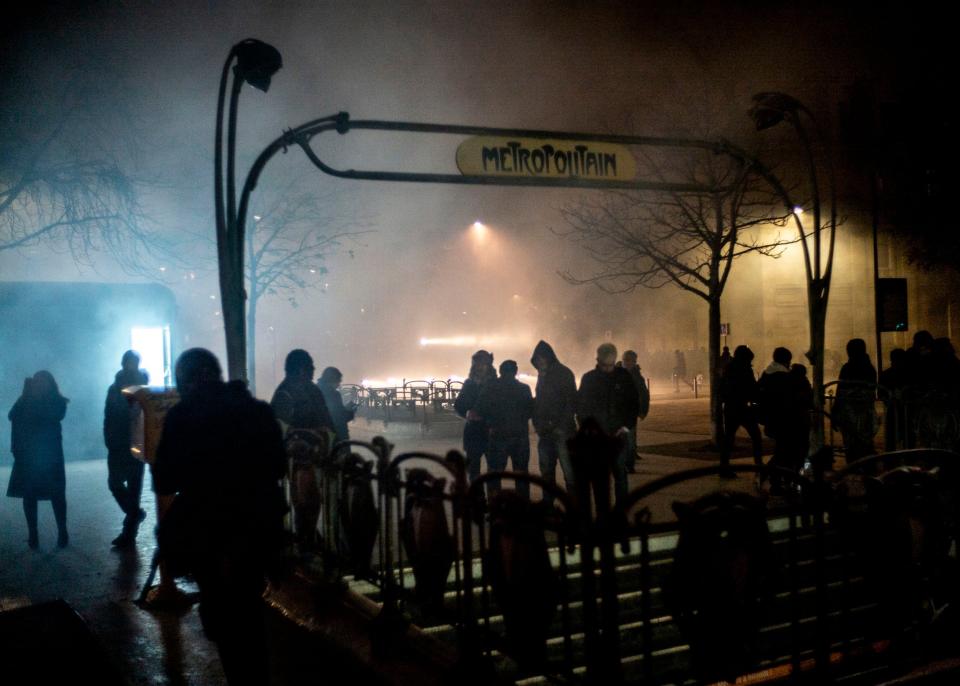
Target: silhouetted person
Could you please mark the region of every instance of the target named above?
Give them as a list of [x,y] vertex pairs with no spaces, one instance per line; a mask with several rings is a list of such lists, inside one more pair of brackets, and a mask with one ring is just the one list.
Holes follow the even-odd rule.
[[317,383],[323,395],[327,409],[330,415],[337,441],[344,441],[349,440],[349,432],[348,423],[354,419],[357,407],[353,402],[346,406],[339,391],[339,387],[342,381],[342,373],[336,367],[326,367]]
[[631,430],[628,437],[631,443],[626,462],[626,471],[634,474],[637,457],[637,446],[638,438],[637,433],[639,422],[645,419],[649,411],[650,403],[650,395],[646,380],[641,373],[641,369],[638,364],[638,357],[636,351],[628,350],[623,353],[621,366],[630,373],[638,394],[638,414],[637,421]]
[[[764,425],[764,433],[775,440],[774,450],[770,463],[778,467],[788,469],[793,468],[790,444],[795,440],[796,428],[792,425],[797,419],[793,411],[793,391],[790,370],[793,355],[786,347],[777,347],[773,352],[773,359],[761,375],[757,385],[758,420]],[[774,485],[779,485],[776,479]]]
[[884,423],[885,443],[885,449],[890,452],[900,447],[909,447],[906,417],[905,396],[907,389],[910,384],[908,354],[905,349],[897,348],[890,351],[889,355],[890,365],[879,374],[879,394],[885,405],[885,419]]
[[793,442],[789,443],[791,463],[790,468],[798,472],[802,469],[809,454],[810,440],[810,432],[812,424],[811,415],[814,407],[813,402],[813,390],[807,375],[807,368],[804,364],[795,363],[791,365],[790,373],[792,380],[792,393],[791,414],[796,418],[788,425],[796,430]]
[[8,497],[21,498],[28,529],[28,544],[31,549],[38,548],[38,500],[51,500],[58,532],[57,546],[61,548],[68,546],[69,538],[66,526],[65,475],[61,422],[65,415],[68,402],[60,393],[54,377],[47,371],[40,371],[25,379],[22,393],[8,414],[11,425],[11,448],[14,460],[7,492]]
[[108,485],[110,492],[125,515],[121,533],[112,541],[112,545],[119,548],[127,548],[134,545],[140,524],[146,517],[146,513],[140,506],[144,469],[144,462],[135,458],[131,451],[131,424],[142,411],[138,403],[130,403],[121,391],[126,387],[146,385],[149,379],[146,371],[139,368],[140,357],[134,350],[128,350],[122,355],[121,368],[116,374],[114,382],[107,390],[104,410],[103,433],[107,449]]
[[874,453],[873,438],[876,428],[875,404],[877,373],[868,355],[865,340],[856,338],[848,341],[846,348],[849,360],[841,367],[836,396],[832,410],[832,429],[841,431],[847,463]]
[[580,423],[589,418],[594,419],[605,433],[621,440],[622,444],[617,458],[612,466],[616,499],[619,503],[627,495],[628,485],[626,468],[627,454],[630,449],[629,433],[636,424],[639,408],[638,392],[629,372],[621,367],[617,367],[617,348],[611,343],[604,343],[597,348],[597,367],[583,375],[577,397],[577,415]]
[[276,418],[280,423],[289,446],[300,448],[307,442],[315,449],[293,450],[290,456],[290,472],[289,477],[295,529],[302,552],[308,552],[316,544],[316,533],[320,510],[320,498],[316,471],[320,461],[329,451],[334,424],[327,407],[323,392],[312,382],[315,369],[312,358],[305,350],[295,349],[288,354],[285,361],[285,377],[274,393],[270,403]]
[[223,383],[220,364],[211,352],[196,347],[183,353],[176,363],[176,381],[181,400],[167,413],[153,471],[153,483],[162,511],[158,534],[161,556],[174,562],[179,574],[190,573],[196,581],[200,592],[199,612],[205,634],[216,643],[228,684],[266,684],[269,679],[263,599],[267,574],[276,568],[282,544],[284,504],[280,482],[285,470],[285,456],[280,429],[267,403],[253,399],[242,382]]
[[679,385],[680,381],[687,383],[686,378],[687,374],[685,354],[681,350],[677,349],[674,354],[675,360],[674,368],[673,372],[675,388],[675,392],[679,392]]
[[721,446],[721,465],[724,469],[722,476],[729,478],[735,475],[729,470],[730,456],[733,449],[737,430],[742,426],[748,433],[752,442],[753,456],[755,464],[762,465],[762,439],[756,417],[754,405],[757,399],[757,384],[752,367],[753,353],[748,346],[742,345],[736,347],[734,354],[720,385],[720,397],[723,407],[723,436]]
[[493,366],[493,355],[485,350],[479,350],[472,355],[470,372],[454,403],[456,413],[466,420],[463,433],[463,445],[466,456],[469,477],[471,482],[480,477],[481,463],[484,455],[488,453],[489,439],[489,427],[485,419],[476,407],[482,390],[485,385],[496,378],[496,371]]
[[[576,432],[575,418],[577,390],[575,378],[571,370],[559,361],[552,347],[542,339],[535,347],[530,361],[538,371],[532,421],[538,437],[537,449],[540,474],[547,482],[556,483],[556,469],[559,462],[567,490],[574,494],[574,472],[567,446],[567,442]],[[546,502],[552,502],[552,497],[545,496]]]
[[724,345],[719,359],[717,373],[721,378],[732,360],[732,356],[728,346]]
[[[487,455],[489,471],[504,471],[509,457],[513,471],[528,472],[530,451],[529,446],[529,422],[532,416],[533,400],[529,386],[516,379],[518,369],[516,361],[506,360],[499,365],[499,377],[486,383],[482,389],[475,408],[484,418],[489,428],[489,443]],[[527,482],[519,481],[516,488],[523,496],[529,496],[529,486]],[[488,489],[491,493],[500,490],[500,481],[491,481]]]

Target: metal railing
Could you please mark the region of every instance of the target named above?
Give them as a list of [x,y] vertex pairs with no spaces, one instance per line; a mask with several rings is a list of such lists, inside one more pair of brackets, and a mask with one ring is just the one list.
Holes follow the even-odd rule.
[[[960,451],[960,388],[953,392],[919,387],[891,389],[879,384],[853,381],[835,381],[825,384],[824,411],[830,422],[829,445],[845,453],[853,452],[855,459],[876,452],[920,448]],[[838,397],[842,383],[846,398],[838,406]]]
[[[487,473],[468,485],[463,456],[452,450],[445,458],[420,452],[390,457],[390,445],[380,440],[337,444],[323,471],[325,502],[321,529],[327,542],[336,531],[348,544],[325,547],[332,571],[374,585],[364,591],[381,604],[382,626],[404,627],[411,622],[447,639],[478,680],[539,676],[583,683],[679,683],[693,679],[708,682],[748,675],[750,679],[808,675],[818,683],[875,669],[887,669],[924,654],[924,642],[937,633],[935,608],[956,599],[955,561],[949,553],[957,538],[956,501],[960,455],[936,450],[903,451],[863,458],[826,479],[821,469],[810,479],[775,467],[735,466],[735,472],[780,480],[787,495],[771,499],[739,492],[709,490],[692,502],[673,504],[676,517],[657,521],[650,503],[667,489],[720,474],[719,465],[671,474],[633,490],[623,502],[611,507],[609,452],[601,442],[578,456],[579,487],[572,493],[524,472]],[[363,529],[350,539],[350,526]]]

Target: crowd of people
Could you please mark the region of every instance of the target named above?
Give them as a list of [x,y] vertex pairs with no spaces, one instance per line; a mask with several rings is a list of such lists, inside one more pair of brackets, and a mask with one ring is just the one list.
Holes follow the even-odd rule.
[[[167,412],[151,475],[161,513],[157,534],[162,555],[176,573],[193,575],[200,589],[200,611],[205,631],[216,642],[230,683],[266,683],[266,669],[261,598],[267,576],[279,569],[287,506],[280,484],[285,476],[290,485],[293,529],[301,552],[315,549],[320,505],[316,468],[335,442],[349,440],[349,426],[358,406],[344,403],[338,390],[343,374],[328,366],[314,383],[315,363],[306,350],[292,350],[285,360],[285,376],[268,404],[253,398],[243,382],[225,382],[215,355],[197,347],[181,354],[175,367],[179,402]],[[480,477],[484,460],[487,472],[530,470],[530,423],[537,434],[539,475],[547,484],[556,484],[558,466],[568,491],[575,492],[577,479],[568,448],[579,426],[589,423],[619,447],[611,468],[617,501],[628,495],[628,474],[636,469],[638,422],[648,415],[651,394],[632,350],[619,355],[612,342],[597,347],[596,366],[577,380],[549,343],[539,341],[529,360],[538,373],[535,390],[518,380],[518,362],[507,359],[495,367],[492,353],[478,349],[454,407],[464,420],[463,443],[470,480]],[[890,367],[878,378],[863,339],[850,339],[831,410],[832,428],[841,433],[848,461],[873,452],[876,395],[887,403],[887,426],[899,427],[908,447],[925,425],[904,420],[910,403],[931,412],[930,396],[959,416],[960,363],[948,341],[920,331],[909,350],[892,350]],[[775,442],[770,464],[797,473],[808,456],[814,394],[804,365],[795,363],[788,348],[778,347],[758,379],[753,370],[754,352],[742,344],[720,358],[720,395],[722,416],[721,475],[731,477],[730,460],[736,434],[742,426],[750,436],[755,464],[763,465],[762,431]],[[30,548],[38,548],[37,501],[51,501],[61,548],[69,544],[61,422],[69,404],[47,370],[25,379],[23,391],[10,412],[14,462],[6,495],[22,499]],[[123,514],[121,531],[111,544],[119,549],[132,547],[146,513],[140,506],[145,463],[132,452],[132,430],[141,411],[123,395],[123,388],[148,384],[136,352],[127,351],[105,398],[103,430],[108,466],[108,487]],[[495,494],[502,486],[496,479],[489,481],[487,495]],[[528,495],[529,484],[520,478],[517,489]],[[959,430],[950,437],[955,448]]]
[[[540,475],[547,483],[555,484],[559,465],[568,490],[573,490],[576,480],[567,445],[577,429],[577,423],[589,418],[598,423],[604,432],[619,439],[622,447],[613,465],[616,498],[623,498],[627,492],[627,473],[634,470],[637,457],[636,433],[638,421],[645,417],[649,408],[649,389],[638,365],[636,352],[627,350],[619,362],[617,348],[611,343],[603,343],[597,350],[596,367],[582,376],[578,387],[572,370],[560,362],[550,343],[540,340],[532,352],[531,363],[538,372],[535,394],[516,378],[518,366],[515,360],[507,360],[499,365],[499,377],[491,353],[483,349],[473,354],[470,372],[454,404],[456,412],[465,419],[463,442],[470,480],[478,478],[485,458],[488,471],[503,471],[509,462],[514,472],[528,472],[530,455],[529,426],[531,421],[538,436],[538,459]],[[526,493],[529,484],[521,479],[517,488]],[[496,492],[500,485],[495,481],[489,484],[488,492]]]

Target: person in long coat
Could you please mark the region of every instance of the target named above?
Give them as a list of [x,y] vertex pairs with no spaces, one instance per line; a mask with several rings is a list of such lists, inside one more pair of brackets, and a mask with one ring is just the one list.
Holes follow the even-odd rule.
[[38,371],[34,376],[25,379],[23,392],[8,414],[11,424],[11,445],[14,461],[7,492],[8,497],[22,498],[28,530],[28,546],[35,550],[39,544],[37,522],[39,500],[51,500],[58,531],[57,545],[62,548],[67,546],[69,541],[66,525],[65,474],[61,424],[66,412],[68,399],[61,395],[54,377],[47,371]]

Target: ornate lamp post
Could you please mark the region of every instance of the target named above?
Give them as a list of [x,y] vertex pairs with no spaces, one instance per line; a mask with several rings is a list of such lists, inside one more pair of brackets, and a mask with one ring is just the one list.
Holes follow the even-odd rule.
[[805,353],[813,367],[814,400],[818,418],[814,425],[814,440],[811,448],[815,451],[824,445],[823,405],[825,325],[832,272],[836,227],[836,187],[832,162],[828,156],[829,219],[823,222],[820,188],[815,154],[801,114],[809,119],[819,138],[820,134],[813,116],[804,105],[791,96],[781,93],[768,92],[755,95],[753,108],[748,112],[759,130],[767,129],[785,121],[792,126],[799,137],[807,159],[809,189],[811,196],[813,224],[810,231],[804,229],[798,217],[794,219],[798,228],[805,263],[810,340],[810,349]]
[[[246,380],[246,347],[244,307],[245,299],[243,261],[244,239],[244,222],[238,220],[235,173],[237,107],[240,90],[245,82],[266,93],[273,75],[282,67],[282,56],[274,47],[255,39],[247,39],[233,46],[224,64],[219,89],[215,149],[215,198],[219,281],[226,340],[228,375],[230,379]],[[227,82],[232,70],[233,77],[230,94],[227,140],[226,182],[224,184],[223,121]]]

